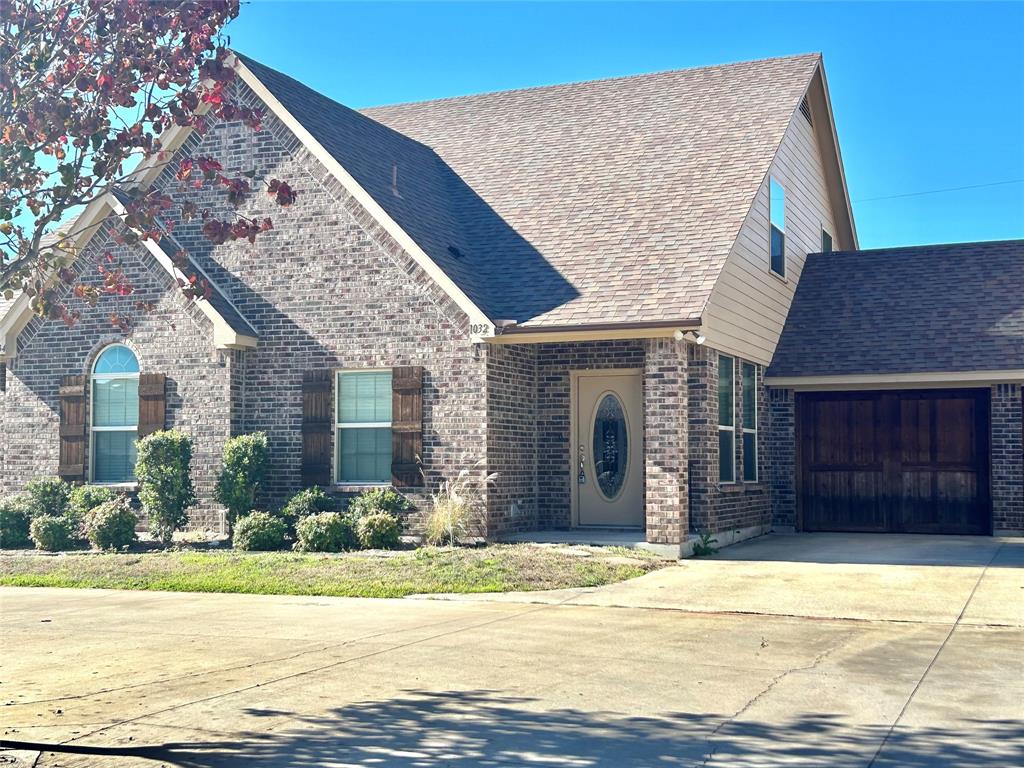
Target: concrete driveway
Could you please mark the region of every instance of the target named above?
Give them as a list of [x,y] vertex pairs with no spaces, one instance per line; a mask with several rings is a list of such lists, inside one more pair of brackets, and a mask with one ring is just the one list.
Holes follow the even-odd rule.
[[381,600],[33,589],[1,589],[2,659],[0,674],[4,740],[55,747],[0,754],[0,763],[48,766],[609,766],[1024,766],[1024,541],[980,538],[800,535],[769,537],[622,584],[599,589],[486,598]]

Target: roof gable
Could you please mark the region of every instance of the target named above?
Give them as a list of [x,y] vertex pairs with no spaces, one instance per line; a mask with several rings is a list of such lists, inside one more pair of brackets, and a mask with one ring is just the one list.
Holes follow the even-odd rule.
[[1017,240],[817,254],[809,256],[767,377],[781,378],[936,372],[1024,371],[1024,247],[1024,240]]
[[385,107],[355,112],[246,57],[239,58],[254,76],[488,318],[538,327],[590,324],[660,323],[698,319],[768,165],[821,59],[816,55],[801,56]]

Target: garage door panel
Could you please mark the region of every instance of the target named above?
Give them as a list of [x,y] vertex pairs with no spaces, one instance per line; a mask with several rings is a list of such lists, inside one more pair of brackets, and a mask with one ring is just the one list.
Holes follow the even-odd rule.
[[968,533],[987,533],[991,516],[988,494],[988,396],[985,390],[852,393],[801,393],[798,399],[798,423],[801,527],[806,530],[825,530]]
[[853,530],[874,532],[886,530],[885,508],[881,501],[881,472],[849,470],[816,471],[809,482],[810,506],[815,512],[814,530],[838,531]]

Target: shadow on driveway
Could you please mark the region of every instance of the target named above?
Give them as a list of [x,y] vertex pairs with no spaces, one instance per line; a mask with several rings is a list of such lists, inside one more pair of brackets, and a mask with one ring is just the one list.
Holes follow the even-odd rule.
[[[60,752],[60,765],[76,764],[69,753],[106,759],[103,765],[120,763],[119,758],[146,758],[185,768],[264,766],[268,767],[369,766],[376,768],[463,766],[501,767],[522,765],[643,767],[714,764],[733,766],[792,764],[868,767],[886,736],[888,726],[849,726],[830,714],[806,715],[782,725],[745,721],[739,723],[717,715],[679,714],[661,717],[624,717],[611,713],[588,713],[577,710],[534,711],[537,700],[499,695],[486,691],[430,693],[409,691],[405,696],[385,701],[366,702],[336,710],[323,717],[293,716],[286,730],[247,733],[221,741],[103,748],[72,744],[66,746],[4,742],[4,746]],[[874,766],[999,766],[1020,765],[1024,759],[1024,721],[965,721],[963,731],[935,728],[901,729],[891,736]],[[248,709],[246,715],[278,717],[290,712]],[[45,753],[40,765],[52,765]]]

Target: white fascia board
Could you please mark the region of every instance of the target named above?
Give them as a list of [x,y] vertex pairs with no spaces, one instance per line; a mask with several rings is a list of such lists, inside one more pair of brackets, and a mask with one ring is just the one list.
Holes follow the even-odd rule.
[[[258,341],[253,337],[237,333],[209,301],[197,299],[193,302],[212,323],[214,331],[214,343],[217,348],[232,349],[254,348]],[[147,238],[140,242],[176,283],[179,279],[187,282],[188,278],[173,262],[172,256],[164,251],[156,240]],[[111,206],[113,211],[122,218],[126,215],[126,210],[118,200],[112,199]],[[197,270],[205,279],[209,280],[208,276],[197,265]]]
[[[110,204],[114,197],[106,193],[95,198],[86,205],[85,209],[73,222],[67,230],[70,246],[74,248],[76,256],[86,247],[93,236],[112,209]],[[17,337],[28,323],[33,314],[30,304],[30,298],[23,292],[16,300],[5,316],[0,319],[0,358],[10,359],[16,356]]]
[[877,374],[807,376],[764,376],[764,384],[771,387],[810,391],[818,390],[869,389],[883,389],[927,387],[985,386],[1002,383],[1024,383],[1024,370],[1003,370],[950,372],[936,372]]
[[295,134],[308,151],[330,171],[346,190],[398,243],[456,304],[468,317],[471,328],[471,338],[475,343],[494,337],[494,324],[455,283],[397,223],[351,175],[308,131],[236,56],[234,67],[242,80],[267,106],[278,119]]

